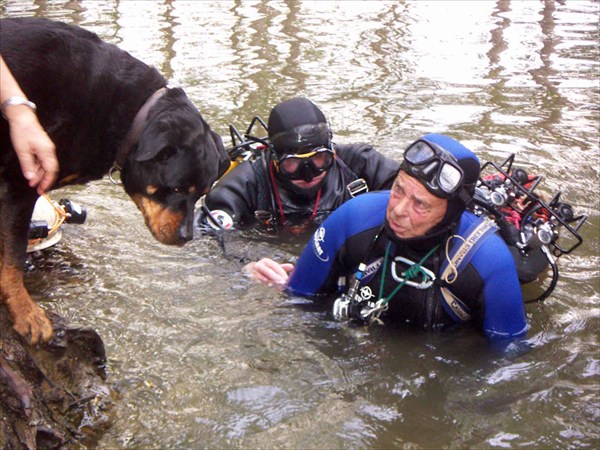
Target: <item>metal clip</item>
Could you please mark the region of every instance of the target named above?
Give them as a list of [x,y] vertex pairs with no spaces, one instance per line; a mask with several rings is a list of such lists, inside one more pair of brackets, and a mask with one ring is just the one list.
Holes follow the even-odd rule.
[[362,178],[359,178],[349,183],[346,187],[351,197],[354,197],[364,192],[368,192],[368,186],[366,180]]
[[121,167],[115,163],[114,163],[112,167],[110,169],[108,175],[111,182],[116,185],[122,184],[121,177]]
[[404,283],[409,286],[419,289],[426,289],[432,286],[436,278],[435,274],[430,270],[422,266],[420,267],[419,272],[421,272],[423,276],[422,280],[418,282],[407,280],[404,278],[405,272],[403,272],[399,275],[397,275],[396,262],[402,262],[411,267],[416,263],[404,257],[395,257],[392,263],[391,270],[394,280],[400,283]]
[[364,308],[360,313],[361,317],[366,321],[370,322],[374,320],[378,320],[381,314],[388,309],[388,305],[384,303],[385,299],[383,298],[376,302],[377,303],[369,302],[367,306],[371,309]]
[[350,300],[347,296],[343,295],[335,301],[333,307],[333,316],[335,320],[340,321],[349,319],[349,312]]

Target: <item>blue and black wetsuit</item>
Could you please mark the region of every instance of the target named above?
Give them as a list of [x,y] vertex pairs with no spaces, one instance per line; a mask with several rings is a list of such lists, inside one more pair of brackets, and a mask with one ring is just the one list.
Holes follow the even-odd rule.
[[[408,322],[424,329],[437,329],[456,323],[446,309],[440,293],[440,269],[446,256],[446,242],[451,235],[464,236],[471,225],[480,219],[469,212],[462,213],[458,224],[421,238],[399,239],[385,226],[385,214],[390,191],[382,191],[362,195],[347,202],[334,212],[315,233],[300,257],[287,286],[290,293],[308,297],[328,296],[332,298],[341,290],[345,291],[360,262],[368,265],[359,292],[362,298],[376,301],[389,295],[398,285],[397,278],[413,263],[418,262],[437,244],[438,248],[422,265],[436,275],[436,280],[430,287],[405,285],[390,300],[388,310],[381,316],[382,320],[403,323]],[[525,336],[527,326],[523,300],[513,258],[504,241],[494,233],[485,240],[475,253],[468,265],[449,288],[471,311],[471,321],[490,339],[497,340]],[[386,273],[382,275],[387,245],[391,248],[386,266]],[[452,243],[461,241],[454,238]]]

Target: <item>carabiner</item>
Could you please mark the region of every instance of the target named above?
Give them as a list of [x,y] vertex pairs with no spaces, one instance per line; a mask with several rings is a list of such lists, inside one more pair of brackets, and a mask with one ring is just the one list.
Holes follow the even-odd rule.
[[384,304],[385,299],[382,298],[375,303],[371,302],[368,303],[368,307],[371,309],[363,308],[360,312],[362,319],[369,322],[373,320],[379,319],[381,314],[388,309],[387,303]]
[[400,283],[404,283],[415,288],[420,289],[426,289],[432,286],[436,278],[435,274],[430,270],[422,266],[420,266],[418,270],[423,276],[422,280],[419,282],[412,281],[404,278],[406,271],[401,273],[399,277],[397,274],[396,267],[396,262],[401,262],[411,267],[415,266],[415,262],[403,257],[397,256],[392,262],[391,270],[393,279]]

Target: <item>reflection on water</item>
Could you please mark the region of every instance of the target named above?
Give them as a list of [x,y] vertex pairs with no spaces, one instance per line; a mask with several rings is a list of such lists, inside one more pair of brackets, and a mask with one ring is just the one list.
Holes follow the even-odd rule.
[[281,295],[239,276],[240,258],[272,254],[283,260],[294,258],[303,244],[256,236],[233,236],[227,243],[228,259],[214,240],[202,237],[180,249],[162,246],[152,240],[135,207],[120,189],[103,180],[59,193],[89,208],[87,224],[65,229],[66,236],[46,260],[46,265],[28,275],[32,296],[71,319],[94,326],[104,338],[110,360],[110,376],[121,393],[112,428],[100,441],[99,447],[352,447],[521,447],[550,448],[597,447],[599,437],[598,278],[599,249],[598,178],[599,159],[598,3],[594,1],[400,2],[249,2],[19,1],[0,1],[1,16],[44,16],[81,25],[159,69],[175,85],[182,85],[214,129],[226,137],[228,122],[243,130],[256,113],[266,119],[271,106],[282,98],[300,94],[313,98],[329,116],[337,142],[370,141],[390,157],[399,157],[405,145],[424,132],[444,132],[461,140],[485,159],[501,160],[514,151],[517,165],[546,177],[542,185],[548,195],[560,189],[565,199],[591,218],[582,231],[585,245],[561,259],[561,281],[547,303],[527,305],[531,327],[527,350],[518,346],[496,350],[470,330],[435,334],[403,330],[352,328],[329,321],[320,306]]

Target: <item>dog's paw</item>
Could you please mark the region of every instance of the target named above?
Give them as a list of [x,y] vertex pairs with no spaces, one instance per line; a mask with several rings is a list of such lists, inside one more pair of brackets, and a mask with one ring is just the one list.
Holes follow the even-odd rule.
[[13,327],[16,332],[28,340],[30,344],[35,345],[42,342],[48,342],[53,336],[53,328],[43,309],[36,305],[28,314],[17,317]]

